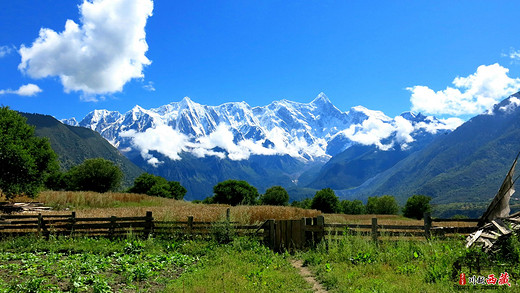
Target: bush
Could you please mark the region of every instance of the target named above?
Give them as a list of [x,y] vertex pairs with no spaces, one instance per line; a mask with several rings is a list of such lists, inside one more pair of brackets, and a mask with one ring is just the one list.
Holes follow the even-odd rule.
[[367,201],[366,210],[367,214],[397,214],[399,211],[399,207],[394,197],[389,195],[384,195],[380,197],[369,197]]
[[51,148],[49,141],[47,139],[34,136],[34,128],[26,123],[26,119],[15,111],[11,110],[7,107],[0,107],[0,194],[4,194],[7,198],[11,198],[17,195],[25,195],[30,197],[34,197],[42,187],[49,174],[56,172],[59,168],[57,160],[57,156]]
[[252,186],[247,182],[242,180],[227,180],[217,184],[213,187],[214,195],[211,200],[212,204],[213,203],[229,204],[233,206],[240,204],[249,205],[255,204],[259,194],[256,188]]
[[339,200],[332,189],[328,188],[320,190],[316,193],[312,201],[311,208],[319,210],[325,213],[334,213],[339,211]]
[[134,185],[127,191],[134,193],[146,194],[152,196],[171,198],[179,200],[183,199],[183,198],[187,191],[179,182],[175,181],[167,181],[165,178],[147,173],[143,173],[134,180]]
[[97,158],[93,159],[86,159],[82,164],[75,166],[68,171],[66,175],[70,190],[87,191],[91,191],[103,193],[104,192],[117,190],[120,186],[123,176],[123,174],[119,167],[112,162],[101,158]]
[[266,190],[265,194],[260,198],[260,202],[265,205],[273,205],[284,206],[288,205],[289,199],[289,195],[288,193],[283,187],[279,186],[274,186]]
[[311,209],[312,201],[312,199],[310,198],[306,198],[300,201],[293,201],[291,204],[292,207],[294,207],[306,209]]
[[414,195],[408,199],[403,210],[403,215],[408,218],[414,218],[419,220],[422,219],[425,212],[431,212],[431,207],[429,202],[431,201],[431,197],[423,195]]
[[347,214],[364,214],[366,211],[365,207],[362,201],[360,200],[355,200],[351,201],[347,200],[343,200],[340,204],[340,208],[342,213]]

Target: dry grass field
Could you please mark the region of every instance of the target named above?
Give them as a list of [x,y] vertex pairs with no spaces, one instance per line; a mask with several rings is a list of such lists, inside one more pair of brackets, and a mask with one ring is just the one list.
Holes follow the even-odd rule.
[[171,221],[185,221],[188,216],[193,216],[195,221],[216,221],[225,219],[227,209],[230,208],[230,220],[246,224],[257,224],[269,219],[298,219],[304,217],[315,217],[322,212],[315,210],[309,210],[293,207],[271,206],[234,206],[215,204],[197,204],[186,201],[147,196],[142,194],[116,193],[74,192],[66,191],[44,191],[34,200],[55,208],[48,213],[57,214],[67,214],[75,210],[77,217],[97,217],[116,216],[121,217],[144,216],[147,211],[152,211],[154,218],[158,220]]
[[[22,198],[16,198],[18,202],[39,201],[55,209],[47,213],[57,214],[67,214],[75,210],[78,217],[99,217],[116,216],[121,217],[144,216],[147,211],[152,211],[155,219],[166,221],[185,221],[188,216],[193,216],[195,221],[216,221],[224,219],[228,208],[230,209],[230,216],[232,221],[247,224],[258,224],[269,219],[300,219],[304,217],[314,217],[321,215],[321,211],[282,206],[234,206],[215,204],[196,204],[187,201],[148,196],[142,194],[120,193],[106,193],[59,191],[44,191],[36,199]],[[362,224],[367,225],[371,224],[371,219],[377,217],[379,225],[423,225],[424,221],[411,219],[398,215],[356,215],[334,214],[324,214],[326,223]],[[460,222],[439,223],[435,222],[433,226],[444,226],[457,227],[474,226],[476,223]]]

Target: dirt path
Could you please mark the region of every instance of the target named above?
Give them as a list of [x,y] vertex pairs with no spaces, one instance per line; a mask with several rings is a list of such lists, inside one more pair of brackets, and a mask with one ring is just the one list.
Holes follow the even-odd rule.
[[309,283],[313,286],[312,288],[314,292],[321,293],[327,293],[327,290],[315,279],[313,274],[312,273],[308,268],[303,266],[303,261],[301,260],[290,260],[291,264],[297,269],[298,269],[300,275]]

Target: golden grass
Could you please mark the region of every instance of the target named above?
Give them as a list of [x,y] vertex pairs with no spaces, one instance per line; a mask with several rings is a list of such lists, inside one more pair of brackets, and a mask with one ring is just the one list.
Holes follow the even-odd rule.
[[110,216],[127,217],[144,216],[147,211],[152,211],[154,219],[165,221],[186,221],[189,216],[193,216],[195,221],[218,221],[226,218],[226,209],[230,208],[230,215],[231,221],[250,224],[257,224],[269,219],[299,219],[303,217],[314,217],[322,213],[316,210],[309,210],[292,207],[270,206],[240,206],[232,207],[228,205],[208,204],[195,204],[190,202],[149,196],[140,194],[117,193],[74,192],[68,191],[47,191],[41,193],[36,200],[56,208],[56,210],[47,212],[53,214],[69,214],[72,210],[76,211],[76,217],[106,217]]
[[[46,212],[52,214],[68,214],[72,211],[76,211],[77,217],[106,217],[110,216],[129,217],[144,216],[147,211],[151,211],[155,219],[163,221],[186,221],[189,216],[193,216],[195,221],[219,221],[225,219],[227,209],[229,208],[231,221],[247,224],[258,224],[269,219],[300,219],[304,217],[314,217],[321,215],[321,211],[282,206],[240,206],[196,204],[186,201],[147,196],[142,194],[120,193],[108,193],[57,191],[44,191],[34,200],[24,200],[17,197],[17,201],[39,201],[55,208],[57,210]],[[371,224],[371,219],[377,217],[379,225],[424,225],[423,220],[410,219],[397,215],[356,215],[334,214],[324,214],[326,223]],[[456,227],[475,226],[475,223],[455,222],[439,223],[435,222],[434,226]]]

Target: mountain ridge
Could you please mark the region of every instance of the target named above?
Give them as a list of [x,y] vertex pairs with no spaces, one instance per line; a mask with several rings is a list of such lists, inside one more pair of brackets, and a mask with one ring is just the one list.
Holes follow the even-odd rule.
[[[305,187],[327,160],[351,147],[370,146],[383,151],[394,150],[397,154],[410,148],[417,139],[422,140],[425,132],[434,137],[441,131],[450,131],[451,126],[431,116],[416,115],[408,111],[392,119],[380,111],[370,110],[362,106],[356,106],[345,112],[336,108],[325,94],[321,93],[308,104],[286,100],[275,101],[265,106],[250,107],[246,102],[230,102],[215,106],[201,105],[186,97],[178,102],[173,102],[153,109],[145,109],[137,105],[123,114],[116,111],[96,110],[89,113],[78,124],[75,118],[63,121],[95,130],[139,166],[148,172],[173,180],[177,180],[188,187],[187,199],[200,199],[203,194],[211,194],[211,187],[220,180],[231,179],[247,180],[264,190],[271,184],[279,184],[288,188]],[[393,165],[389,163],[376,167],[373,172],[379,172]],[[262,164],[262,160],[271,162],[273,166]],[[222,172],[217,177],[215,172]]]

